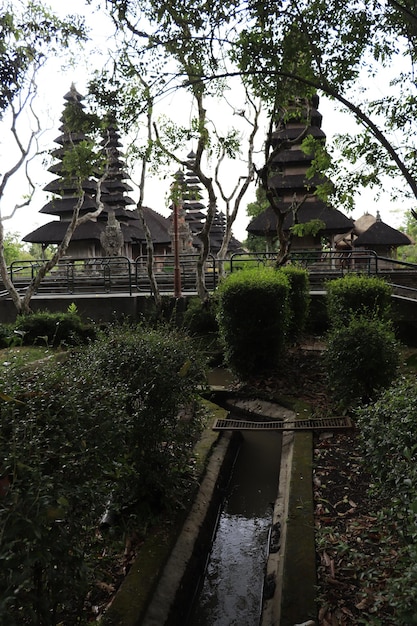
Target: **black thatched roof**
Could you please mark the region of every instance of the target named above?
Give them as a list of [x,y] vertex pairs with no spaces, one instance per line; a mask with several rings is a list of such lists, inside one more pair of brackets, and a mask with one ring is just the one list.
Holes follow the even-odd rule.
[[[60,221],[56,220],[48,223],[40,227],[23,237],[23,241],[31,243],[54,244],[59,244],[62,240],[68,227],[69,223],[68,221]],[[72,240],[76,241],[89,239],[94,240],[100,240],[100,234],[105,231],[106,224],[102,222],[95,222],[89,221],[77,228],[72,236]]]
[[316,189],[319,184],[323,184],[326,180],[323,176],[317,174],[310,178],[307,178],[305,174],[276,174],[270,178],[268,182],[270,187],[277,190],[286,190],[295,191],[311,189]]
[[[54,244],[58,244],[62,241],[69,223],[67,220],[56,220],[42,226],[23,237],[23,241],[31,243]],[[154,243],[170,244],[169,225],[169,220],[148,207],[143,207],[146,221],[151,233],[152,239]],[[72,240],[76,241],[85,240],[100,240],[100,236],[105,230],[107,223],[104,219],[103,221],[90,221],[86,222],[77,228],[73,235]],[[145,241],[145,236],[136,211],[123,211],[132,215],[131,219],[128,224],[121,223],[121,227],[125,242],[139,241]]]
[[273,145],[281,141],[290,141],[300,143],[307,136],[312,136],[317,139],[325,139],[326,135],[318,126],[310,126],[306,129],[304,125],[300,124],[295,126],[287,126],[271,133],[271,143]]
[[[143,210],[146,223],[151,233],[152,239],[154,243],[166,244],[170,244],[171,240],[171,237],[169,233],[170,225],[170,219],[163,216],[154,210],[148,207],[143,207]],[[141,226],[137,210],[128,212],[135,215],[137,221],[133,222],[134,226],[142,234],[138,240],[145,241],[145,236]]]
[[[324,234],[349,232],[353,227],[353,221],[338,210],[328,206],[323,202],[319,200],[304,203],[297,211],[298,222],[302,224],[314,219],[318,219],[324,222],[326,226],[321,232]],[[263,236],[274,236],[277,232],[277,216],[270,206],[258,216],[251,221],[246,230],[252,235]],[[292,211],[286,215],[284,222],[284,230],[288,230],[293,224],[293,218]],[[290,202],[284,202],[279,205],[281,212],[287,212],[290,208]]]
[[[67,214],[71,216],[77,203],[77,198],[71,197],[62,198],[58,197],[55,197],[40,209],[39,213],[59,216]],[[81,212],[92,211],[96,209],[96,204],[94,199],[90,195],[85,195],[83,203],[81,207]]]
[[354,240],[353,245],[355,247],[360,247],[385,246],[397,246],[410,245],[411,241],[406,235],[384,223],[379,219],[365,231]]
[[284,149],[276,154],[273,159],[273,163],[288,165],[301,164],[306,164],[309,166],[311,162],[311,155],[307,154],[300,149],[295,149],[291,150]]

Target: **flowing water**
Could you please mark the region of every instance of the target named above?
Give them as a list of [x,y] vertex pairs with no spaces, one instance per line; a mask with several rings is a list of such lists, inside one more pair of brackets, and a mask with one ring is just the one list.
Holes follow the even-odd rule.
[[281,433],[244,432],[244,437],[229,484],[228,493],[221,512],[208,561],[203,582],[188,622],[189,626],[255,626],[259,621],[261,611],[264,570],[267,556],[269,532],[272,520],[273,504],[277,496],[281,445]]

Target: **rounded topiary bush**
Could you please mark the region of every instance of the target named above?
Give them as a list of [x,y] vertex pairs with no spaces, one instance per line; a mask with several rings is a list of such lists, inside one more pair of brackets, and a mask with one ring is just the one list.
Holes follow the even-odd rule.
[[342,406],[346,407],[358,405],[373,398],[391,383],[396,376],[400,360],[400,350],[390,325],[378,319],[359,317],[353,317],[346,326],[339,326],[331,330],[327,338],[327,346],[324,356],[325,366],[330,390],[337,403]]
[[383,279],[376,277],[371,277],[364,275],[348,274],[342,278],[326,282],[326,301],[329,321],[332,327],[344,325],[349,322],[351,316],[362,316],[375,317],[387,321],[391,318],[391,303],[392,289]]
[[219,287],[219,306],[218,319],[221,336],[225,347],[225,358],[229,367],[243,378],[259,373],[263,373],[278,366],[281,357],[285,348],[289,322],[289,281],[282,272],[269,268],[237,271],[228,276]]

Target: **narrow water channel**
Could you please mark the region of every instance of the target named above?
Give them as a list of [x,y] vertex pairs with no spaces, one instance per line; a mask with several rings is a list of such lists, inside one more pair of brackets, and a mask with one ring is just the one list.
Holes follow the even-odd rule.
[[281,447],[281,434],[276,432],[245,432],[230,481],[226,498],[219,519],[200,592],[197,597],[189,621],[189,626],[254,626],[259,623],[261,611],[264,570],[267,556],[269,532],[272,520],[273,504],[277,496]]

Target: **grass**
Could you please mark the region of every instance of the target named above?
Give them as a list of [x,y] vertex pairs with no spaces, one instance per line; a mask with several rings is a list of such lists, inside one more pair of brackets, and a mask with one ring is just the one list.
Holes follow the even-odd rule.
[[55,351],[50,348],[39,346],[21,346],[17,347],[13,347],[5,348],[0,350],[0,368],[19,369],[33,362],[53,356],[54,352]]

